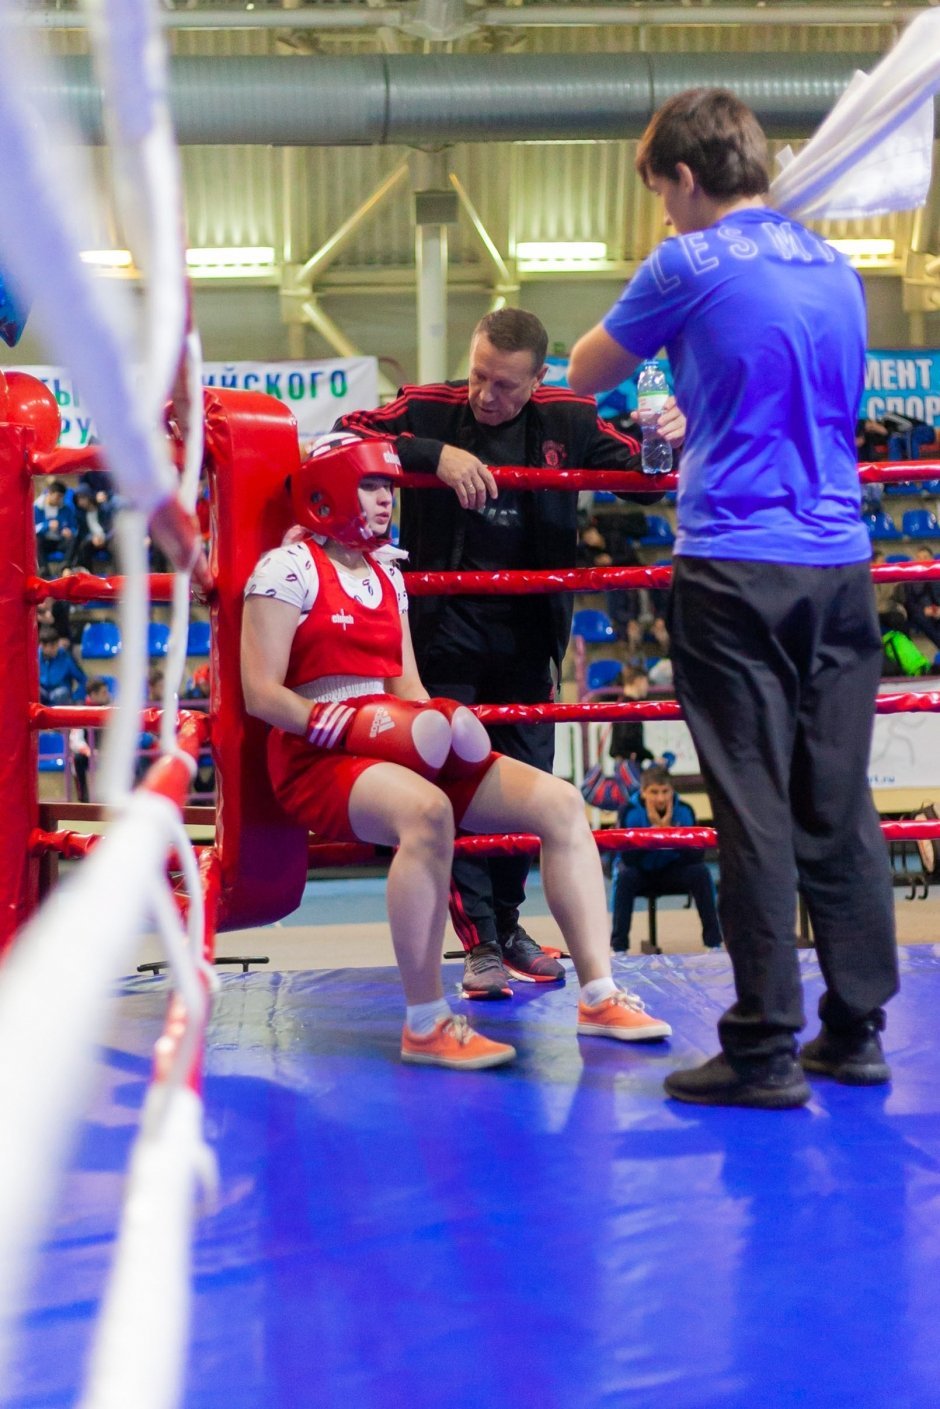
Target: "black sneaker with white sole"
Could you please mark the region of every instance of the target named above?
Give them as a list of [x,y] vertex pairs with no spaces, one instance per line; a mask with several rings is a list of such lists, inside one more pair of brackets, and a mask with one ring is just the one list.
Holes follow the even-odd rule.
[[563,966],[557,959],[545,952],[539,944],[518,923],[508,935],[498,937],[504,965],[511,977],[524,982],[545,983],[563,981],[565,974]]
[[462,982],[462,991],[465,998],[476,1000],[495,1000],[512,997],[508,974],[504,964],[500,947],[493,943],[480,943],[466,953],[464,961],[464,974]]

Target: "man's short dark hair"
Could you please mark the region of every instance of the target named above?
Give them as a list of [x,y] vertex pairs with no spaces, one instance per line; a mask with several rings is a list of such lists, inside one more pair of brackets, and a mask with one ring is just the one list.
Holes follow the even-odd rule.
[[766,137],[754,113],[728,90],[716,88],[694,88],[677,94],[656,112],[639,142],[635,163],[638,172],[647,185],[652,175],[675,180],[679,162],[688,165],[707,195],[716,198],[762,196],[768,189]]
[[649,786],[674,786],[672,778],[667,768],[653,764],[644,770],[641,777],[640,788],[641,792]]
[[38,634],[39,645],[45,644],[59,643],[60,639],[59,633],[57,629],[54,625],[48,624],[40,627]]
[[481,319],[474,330],[473,338],[483,334],[496,349],[506,352],[531,351],[533,358],[534,370],[538,371],[544,364],[548,348],[548,335],[541,321],[533,314],[521,309],[505,307],[489,313]]

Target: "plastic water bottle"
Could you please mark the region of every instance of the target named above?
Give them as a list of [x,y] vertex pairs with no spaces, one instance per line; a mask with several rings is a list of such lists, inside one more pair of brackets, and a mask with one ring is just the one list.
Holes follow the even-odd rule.
[[644,474],[660,474],[670,472],[674,463],[671,445],[656,431],[657,423],[669,394],[666,378],[658,363],[654,361],[647,361],[641,365],[637,379],[637,392],[638,396],[637,417],[642,432],[641,467]]

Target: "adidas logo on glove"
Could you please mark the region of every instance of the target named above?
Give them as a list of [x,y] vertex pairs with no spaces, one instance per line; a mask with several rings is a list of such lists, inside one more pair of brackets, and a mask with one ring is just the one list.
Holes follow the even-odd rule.
[[395,729],[395,723],[386,709],[379,707],[376,711],[370,727],[369,737],[374,738],[390,729]]

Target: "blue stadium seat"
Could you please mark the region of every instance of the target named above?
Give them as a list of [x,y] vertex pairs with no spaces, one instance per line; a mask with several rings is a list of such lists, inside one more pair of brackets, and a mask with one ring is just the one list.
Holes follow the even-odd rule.
[[187,656],[208,656],[210,648],[210,624],[206,621],[193,621],[189,623],[187,643]]
[[891,517],[883,511],[874,513],[866,514],[862,517],[868,529],[869,535],[872,539],[896,539],[903,535]]
[[913,537],[940,537],[940,525],[935,514],[927,508],[905,510],[902,520],[902,528],[904,536]]
[[918,493],[920,489],[920,484],[913,482],[906,481],[889,483],[883,486],[883,492],[887,495],[899,495],[908,496]]
[[621,681],[623,666],[621,661],[610,658],[605,658],[590,662],[587,667],[586,682],[589,691],[598,690]]
[[600,490],[594,491],[593,498],[594,505],[617,502],[617,496],[613,492]]
[[66,764],[66,743],[65,736],[59,732],[41,731],[38,735],[37,741],[38,747],[38,768],[40,772],[64,772]]
[[121,648],[120,630],[117,623],[110,621],[96,621],[85,624],[81,635],[80,651],[83,659],[94,659],[113,658],[120,654]]
[[609,618],[601,609],[585,608],[574,613],[572,624],[572,636],[581,637],[583,641],[594,643],[616,640],[616,634]]
[[936,479],[921,481],[920,488],[922,494],[929,497],[940,495],[940,480]]
[[885,562],[886,564],[912,561],[911,556],[905,553],[898,553],[894,554],[885,555]]
[[168,651],[170,628],[166,623],[156,622],[150,622],[148,626],[148,654],[151,659],[165,657]]
[[647,514],[647,532],[638,542],[644,546],[655,546],[670,545],[674,543],[675,538],[668,520],[663,516],[655,514]]

